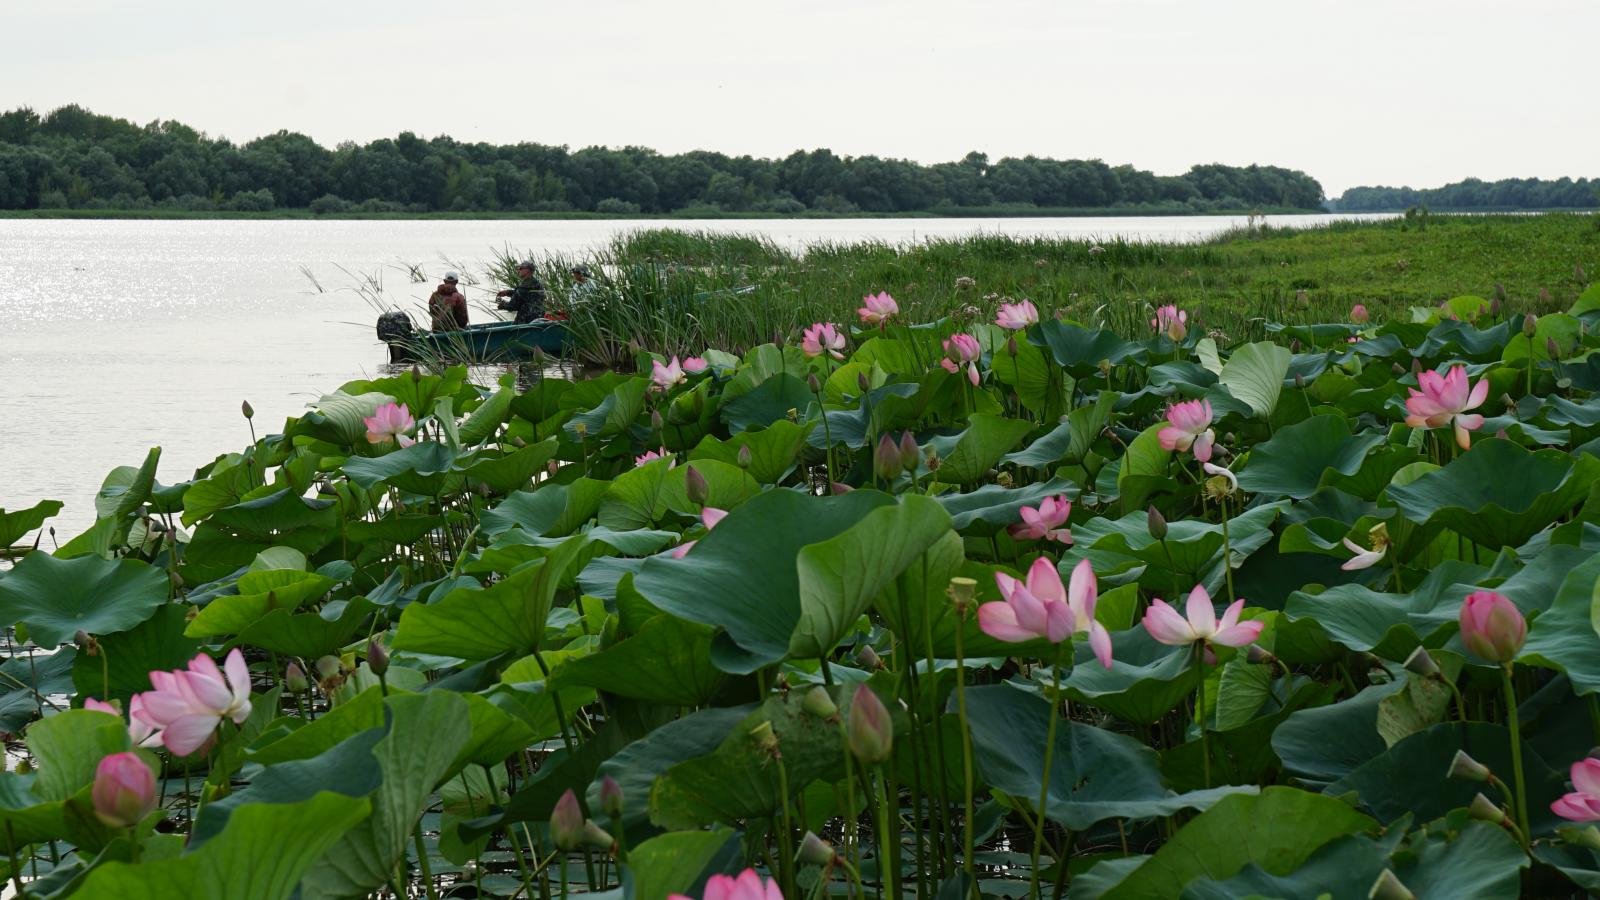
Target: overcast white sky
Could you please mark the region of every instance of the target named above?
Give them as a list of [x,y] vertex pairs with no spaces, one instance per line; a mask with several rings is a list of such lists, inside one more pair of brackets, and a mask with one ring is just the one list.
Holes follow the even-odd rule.
[[666,153],[701,148],[774,157],[811,147],[937,162],[977,149],[990,154],[1093,158],[1174,174],[1200,162],[1268,163],[1306,170],[1333,196],[1354,183],[1432,186],[1466,177],[1600,176],[1600,70],[1595,67],[1600,5],[1596,0],[1065,0],[764,2],[760,0],[461,0],[284,0],[246,4],[214,0],[5,0],[0,16],[8,50],[0,59],[0,109],[28,105],[42,111],[71,102],[140,122],[166,117],[239,141],[281,129],[302,131],[326,144],[391,136],[402,130],[474,141],[651,146]]

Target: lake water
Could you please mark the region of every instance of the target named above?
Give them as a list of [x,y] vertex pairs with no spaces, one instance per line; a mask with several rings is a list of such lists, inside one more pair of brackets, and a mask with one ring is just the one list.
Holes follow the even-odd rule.
[[[110,468],[141,463],[150,446],[164,447],[158,479],[166,484],[187,479],[198,465],[250,443],[240,401],[254,405],[258,433],[273,432],[310,402],[348,380],[382,374],[387,354],[373,334],[374,311],[351,287],[358,276],[376,275],[392,298],[424,301],[436,278],[451,267],[479,273],[497,248],[571,253],[602,244],[621,231],[658,227],[764,234],[784,246],[867,239],[900,242],[977,233],[1190,241],[1245,224],[1244,217],[1146,217],[1142,218],[573,221],[218,221],[0,220],[0,508],[18,509],[52,497],[67,504],[53,523],[62,542],[94,522],[93,496]],[[1333,216],[1268,216],[1272,225],[1313,226]],[[404,264],[423,264],[430,281],[411,285]]]

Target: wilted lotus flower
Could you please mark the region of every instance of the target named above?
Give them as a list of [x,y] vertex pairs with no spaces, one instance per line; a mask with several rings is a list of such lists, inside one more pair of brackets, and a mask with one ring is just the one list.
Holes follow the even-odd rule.
[[875,295],[866,295],[863,299],[863,306],[857,310],[861,323],[869,325],[879,325],[899,313],[899,309],[897,303],[888,292],[880,292]]
[[[708,532],[727,515],[727,511],[712,507],[703,507],[701,514],[701,519],[704,529]],[[671,556],[675,559],[681,559],[694,547],[697,541],[688,541],[673,549]]]
[[658,360],[652,361],[651,386],[654,391],[666,391],[677,385],[686,382],[684,369],[675,355],[665,366]]
[[1489,384],[1487,379],[1481,379],[1469,391],[1466,370],[1464,366],[1454,366],[1444,377],[1433,371],[1422,371],[1417,376],[1421,390],[1408,388],[1410,396],[1405,403],[1408,413],[1404,423],[1413,428],[1435,428],[1453,423],[1456,443],[1464,450],[1470,447],[1470,431],[1483,427],[1483,415],[1465,413],[1482,404],[1487,398]]
[[837,360],[844,359],[842,352],[845,345],[845,337],[833,323],[816,323],[803,330],[802,350],[809,357],[815,357],[825,352]]
[[1575,790],[1566,794],[1551,805],[1552,811],[1562,817],[1575,822],[1600,822],[1600,759],[1590,757],[1574,763],[1570,770],[1571,781]]
[[248,668],[240,651],[235,647],[225,660],[226,676],[209,656],[200,653],[191,661],[187,670],[148,673],[154,690],[137,695],[140,717],[160,731],[160,742],[178,756],[188,756],[207,742],[224,717],[240,725],[250,714],[251,710]]
[[1166,414],[1169,425],[1162,428],[1157,437],[1162,448],[1171,451],[1192,451],[1196,459],[1203,463],[1211,459],[1215,436],[1212,428],[1213,410],[1208,400],[1201,399],[1176,403],[1169,407]]
[[156,807],[157,799],[153,772],[136,752],[121,752],[106,756],[98,763],[91,793],[91,797],[96,817],[109,827],[130,827],[138,823]]
[[1486,660],[1503,663],[1512,661],[1520,651],[1526,638],[1526,622],[1520,610],[1505,596],[1496,592],[1484,590],[1468,594],[1460,609],[1459,618],[1462,641],[1469,651]]
[[1045,497],[1036,508],[1024,506],[1018,511],[1024,522],[1010,525],[1007,531],[1014,540],[1050,540],[1069,545],[1074,543],[1069,529],[1061,527],[1067,523],[1072,505],[1065,495]]
[[1037,309],[1031,301],[1025,299],[1013,304],[1001,303],[997,315],[996,324],[1005,329],[1012,330],[1018,330],[1027,328],[1039,322],[1039,314]]
[[886,761],[892,755],[893,735],[893,725],[888,710],[872,689],[865,684],[859,684],[853,696],[848,717],[847,737],[850,750],[863,765],[872,765]]
[[[753,869],[746,869],[736,877],[719,874],[711,876],[707,881],[702,900],[784,900],[781,890],[776,880],[765,880]],[[670,894],[667,900],[692,900],[694,899],[680,894]]]
[[1341,565],[1341,570],[1350,571],[1367,569],[1381,561],[1385,557],[1388,545],[1387,529],[1381,522],[1368,532],[1374,546],[1369,551],[1347,538],[1342,539],[1344,546],[1356,555]]
[[378,407],[373,416],[362,419],[367,429],[366,439],[373,444],[381,444],[393,440],[402,448],[411,446],[416,442],[405,433],[415,427],[415,421],[405,404],[397,404],[390,402]]
[[1350,322],[1358,324],[1367,324],[1370,320],[1370,315],[1364,304],[1357,303],[1352,306],[1349,314]]
[[1225,611],[1220,620],[1216,618],[1213,603],[1208,593],[1202,585],[1197,585],[1189,595],[1186,606],[1186,616],[1180,614],[1171,606],[1159,598],[1154,599],[1144,615],[1142,623],[1151,636],[1160,643],[1177,646],[1187,645],[1198,641],[1232,647],[1240,647],[1257,640],[1265,624],[1259,621],[1240,622],[1239,617],[1245,602],[1243,598],[1235,600]]
[[963,365],[967,367],[967,376],[970,383],[977,386],[980,376],[976,363],[981,357],[981,347],[976,338],[966,334],[957,334],[942,342],[946,357],[940,361],[941,366],[951,373],[957,373]]

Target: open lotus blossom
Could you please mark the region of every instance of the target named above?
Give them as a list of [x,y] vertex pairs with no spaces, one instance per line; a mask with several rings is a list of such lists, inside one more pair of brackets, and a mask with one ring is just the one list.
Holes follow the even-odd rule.
[[1025,299],[1015,303],[1002,303],[999,307],[995,323],[1006,330],[1018,330],[1027,328],[1039,322],[1039,314],[1037,309],[1031,301]]
[[391,402],[379,406],[376,410],[374,416],[362,419],[367,429],[366,439],[373,444],[380,444],[393,440],[402,448],[411,446],[416,442],[406,434],[416,423],[405,404],[396,404]]
[[1575,790],[1566,794],[1551,804],[1552,811],[1562,817],[1575,822],[1600,822],[1600,759],[1589,757],[1574,763],[1570,770],[1571,781]]
[[141,703],[140,717],[159,728],[161,743],[178,756],[189,755],[206,743],[224,717],[239,725],[249,716],[251,710],[248,668],[241,652],[235,647],[225,660],[226,675],[208,655],[201,653],[191,660],[188,669],[168,672],[152,671],[149,676],[154,690],[140,694],[134,700]]
[[665,366],[658,360],[652,361],[652,371],[651,375],[652,389],[658,391],[666,391],[677,385],[686,382],[685,370],[675,355]]
[[1184,452],[1192,450],[1194,457],[1202,463],[1208,462],[1211,458],[1216,435],[1211,427],[1214,413],[1208,400],[1200,399],[1175,403],[1167,409],[1166,416],[1169,424],[1161,429],[1157,436],[1163,450]]
[[1352,323],[1361,324],[1367,324],[1370,320],[1370,314],[1364,304],[1358,303],[1353,305],[1349,313],[1349,318]]
[[879,325],[899,312],[898,303],[886,292],[880,292],[875,295],[866,295],[863,299],[863,306],[857,309],[858,316],[863,324],[872,325]]
[[1527,624],[1522,612],[1504,595],[1493,591],[1481,590],[1468,594],[1459,610],[1459,623],[1462,642],[1470,652],[1486,660],[1503,663],[1512,661],[1520,651],[1526,638]]
[[682,371],[691,375],[697,375],[702,373],[708,369],[709,365],[708,361],[704,358],[700,357],[687,357],[682,360]]
[[[701,512],[701,522],[708,533],[727,515],[727,511],[713,507],[704,507]],[[688,541],[671,550],[672,559],[682,559],[698,541]]]
[[1151,328],[1160,333],[1164,333],[1175,342],[1181,341],[1186,336],[1187,313],[1175,305],[1169,304],[1157,308],[1155,316],[1150,322]]
[[106,755],[98,764],[91,792],[91,798],[96,817],[107,826],[127,828],[137,824],[154,809],[158,801],[153,771],[136,752],[127,751]]
[[1058,571],[1049,559],[1041,557],[1034,561],[1024,582],[1002,572],[995,572],[995,579],[1003,599],[999,602],[984,603],[978,607],[979,628],[992,637],[1006,642],[1022,642],[1042,638],[1058,644],[1075,632],[1075,618]]
[[[777,881],[764,879],[753,869],[748,868],[736,876],[719,874],[711,876],[706,883],[702,900],[785,900]],[[694,900],[684,895],[671,894],[667,900]]]
[[838,360],[844,359],[842,352],[845,345],[845,336],[833,323],[816,323],[804,329],[802,344],[802,349],[807,356],[813,357],[826,353]]
[[1466,368],[1458,365],[1442,376],[1434,371],[1424,371],[1418,374],[1419,389],[1407,389],[1411,393],[1405,403],[1408,414],[1404,422],[1412,428],[1436,428],[1452,423],[1457,444],[1464,450],[1470,447],[1470,431],[1483,427],[1484,416],[1465,412],[1481,405],[1487,398],[1489,387],[1488,379],[1481,379],[1469,390]]
[[1202,585],[1197,585],[1188,596],[1185,616],[1161,599],[1153,599],[1141,622],[1153,639],[1164,644],[1179,646],[1191,644],[1197,641],[1231,647],[1241,647],[1249,644],[1258,638],[1264,626],[1260,621],[1238,621],[1245,602],[1241,597],[1228,606],[1220,620],[1215,615],[1215,609],[1209,594]]
[[1112,645],[1109,631],[1095,617],[1098,593],[1097,580],[1088,559],[1078,561],[1071,574],[1068,586],[1068,602],[1074,614],[1074,633],[1087,633],[1090,646],[1097,659],[1105,669],[1110,669],[1112,665]]
[[943,341],[945,356],[941,361],[941,366],[951,373],[957,373],[963,365],[966,366],[968,381],[975,386],[979,383],[980,375],[976,363],[981,357],[981,347],[975,337],[967,334],[957,334]]
[[639,455],[635,457],[636,466],[642,466],[657,459],[670,458],[673,460],[667,468],[675,468],[676,459],[664,446],[656,450],[651,450]]
[[1050,540],[1070,545],[1073,541],[1070,530],[1062,527],[1067,522],[1072,506],[1071,502],[1063,494],[1043,499],[1037,508],[1024,506],[1019,511],[1023,522],[1011,525],[1008,531],[1012,538],[1019,540]]
[[1342,542],[1355,556],[1341,565],[1341,569],[1347,571],[1363,570],[1371,567],[1381,561],[1386,556],[1387,544],[1377,544],[1370,550],[1365,549],[1348,538],[1344,538]]

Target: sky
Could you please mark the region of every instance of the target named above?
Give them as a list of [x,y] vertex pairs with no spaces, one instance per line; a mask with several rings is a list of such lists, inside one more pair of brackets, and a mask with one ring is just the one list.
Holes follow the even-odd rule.
[[407,0],[284,0],[256,5],[187,0],[17,0],[0,8],[0,29],[14,37],[0,61],[0,107],[46,110],[70,103],[140,122],[169,118],[239,142],[280,130],[302,131],[328,146],[413,132],[472,141],[651,147],[669,153],[700,149],[777,158],[804,147],[939,163],[979,149],[994,159],[1009,155],[1091,158],[1177,175],[1197,163],[1272,164],[1307,171],[1333,196],[1358,183],[1432,187],[1465,177],[1600,177],[1600,111],[1592,40],[1600,30],[1600,3],[1593,0],[1053,0],[893,0],[565,0],[462,0],[453,4]]

